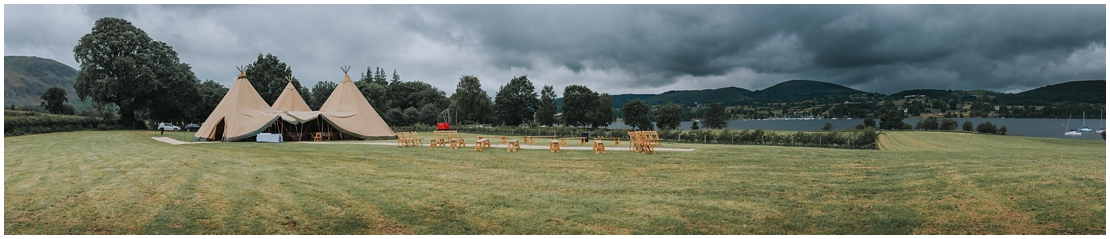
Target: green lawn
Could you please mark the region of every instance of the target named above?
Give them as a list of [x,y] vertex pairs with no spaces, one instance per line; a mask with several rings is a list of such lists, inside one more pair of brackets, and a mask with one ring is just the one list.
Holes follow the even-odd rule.
[[[250,143],[216,143],[173,146],[150,139],[157,131],[87,131],[4,137],[4,234],[1105,234],[1106,141],[1054,139],[933,132],[886,132],[878,151],[791,147],[682,144],[665,143],[664,147],[695,148],[695,152],[662,152],[654,156],[618,151],[599,156],[590,151],[521,150],[513,153],[497,150],[406,148],[358,144]],[[167,132],[173,138],[186,139],[191,133]]]

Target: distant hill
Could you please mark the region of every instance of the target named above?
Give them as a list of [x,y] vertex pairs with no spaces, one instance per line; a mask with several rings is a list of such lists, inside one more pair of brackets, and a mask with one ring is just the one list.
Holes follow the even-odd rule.
[[674,102],[680,104],[704,103],[721,102],[729,102],[750,99],[753,91],[735,87],[724,87],[726,88],[699,90],[669,91],[643,100],[650,105],[658,105],[665,104],[669,102]]
[[[612,95],[614,108],[619,108],[637,98],[644,101],[650,105],[661,105],[670,102],[687,105],[697,102],[703,103],[710,102],[732,102],[751,98],[751,91],[745,89],[734,87],[726,87],[717,89],[693,90],[671,91],[665,92],[661,94],[628,94]],[[558,105],[562,106],[562,97],[556,100]]]
[[[774,85],[758,92],[736,87],[728,87],[716,89],[671,91],[656,95],[648,94],[631,94],[613,95],[614,108],[619,108],[636,98],[640,99],[651,105],[660,105],[672,102],[682,105],[691,105],[695,103],[714,103],[719,102],[727,104],[745,100],[779,100],[795,98],[809,98],[835,96],[854,94],[865,92],[831,83],[807,80],[791,80]],[[557,101],[561,103],[561,99]]]
[[1013,104],[1043,104],[1051,102],[1075,102],[1099,104],[1105,104],[1106,100],[1105,96],[1106,80],[1090,80],[1088,81],[1074,81],[1051,85],[1046,86],[1015,94],[1008,94],[1001,96],[1004,101]]
[[39,105],[41,101],[39,97],[48,89],[52,87],[59,87],[65,90],[70,101],[78,111],[84,109],[91,109],[88,103],[79,100],[73,87],[77,74],[77,70],[54,60],[30,56],[4,56],[4,82],[4,101],[6,105]]
[[895,98],[903,98],[909,95],[923,95],[928,97],[935,98],[943,97],[951,95],[953,91],[951,90],[926,89],[916,89],[914,90],[906,90],[890,95],[890,97]]
[[862,93],[867,93],[836,84],[809,80],[790,80],[775,85],[759,91],[754,92],[755,98],[764,99],[779,99],[802,98],[812,98],[841,95],[846,95]]

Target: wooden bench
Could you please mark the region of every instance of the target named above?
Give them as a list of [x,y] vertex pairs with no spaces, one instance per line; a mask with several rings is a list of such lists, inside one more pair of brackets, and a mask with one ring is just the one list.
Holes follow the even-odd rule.
[[484,138],[477,140],[475,143],[475,151],[479,152],[483,151],[484,148],[489,148],[490,146],[491,148],[490,143],[488,138]]
[[443,143],[448,141],[447,140],[460,138],[458,132],[456,131],[434,131],[433,134],[435,140],[440,140],[442,144]]
[[595,140],[615,140],[615,145],[620,145],[620,141],[621,137],[595,137]]
[[561,149],[560,144],[558,140],[550,140],[549,148],[551,152],[556,153],[561,152]]
[[432,139],[431,141],[430,139],[429,146],[431,148],[436,148],[440,145],[439,144],[438,140]]
[[595,154],[605,154],[605,149],[603,141],[599,140],[595,140],[593,143],[593,149],[595,152]]
[[558,137],[554,136],[524,136],[524,138],[525,142],[534,145],[535,143],[535,138],[548,138],[552,140],[554,140]]
[[466,144],[464,139],[462,138],[453,138],[455,139],[450,139],[450,146],[452,149],[456,149],[459,147],[466,147]]
[[518,140],[509,140],[511,141],[507,141],[507,152],[516,152],[516,150],[520,148],[520,145]]
[[564,138],[560,138],[561,141],[560,142],[561,146],[566,146],[566,140],[568,139],[572,139],[576,140],[580,142],[580,146],[584,146],[586,144],[587,138],[585,137],[568,137]]

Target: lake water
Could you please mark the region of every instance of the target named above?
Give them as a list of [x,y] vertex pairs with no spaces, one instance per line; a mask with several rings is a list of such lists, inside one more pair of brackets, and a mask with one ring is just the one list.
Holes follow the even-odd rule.
[[[1065,126],[1069,124],[1069,119],[1063,119],[997,118],[955,118],[959,123],[957,130],[961,129],[964,121],[971,121],[975,127],[981,122],[989,121],[997,127],[1007,126],[1007,135],[1015,135],[1037,137],[1045,137],[1075,139],[1098,140],[1102,139],[1100,134],[1093,132],[1085,132],[1080,136],[1064,136]],[[854,119],[849,120],[845,119],[834,120],[830,119],[812,120],[731,120],[728,124],[728,129],[739,130],[747,129],[752,130],[756,129],[790,131],[819,131],[826,122],[831,122],[834,129],[853,129],[857,125],[863,123],[863,119]],[[1105,119],[1086,119],[1086,125],[1094,130],[1105,127]],[[1082,127],[1082,119],[1071,119],[1069,129],[1078,129]],[[685,121],[680,124],[680,129],[689,129],[693,122]],[[921,118],[903,119],[903,122],[915,125]],[[620,122],[614,122],[609,128],[629,128]]]

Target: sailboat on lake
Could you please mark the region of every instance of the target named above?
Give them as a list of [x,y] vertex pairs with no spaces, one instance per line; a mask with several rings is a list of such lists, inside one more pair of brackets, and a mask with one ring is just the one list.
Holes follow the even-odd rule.
[[1079,130],[1079,132],[1093,132],[1093,130],[1088,127],[1085,123],[1085,112],[1083,112],[1083,115],[1082,126]]
[[[1083,135],[1075,129],[1071,129],[1070,131],[1067,131],[1063,134],[1066,136],[1078,136]],[[1067,125],[1065,126],[1065,130],[1070,127],[1070,114],[1069,116],[1069,120]]]

